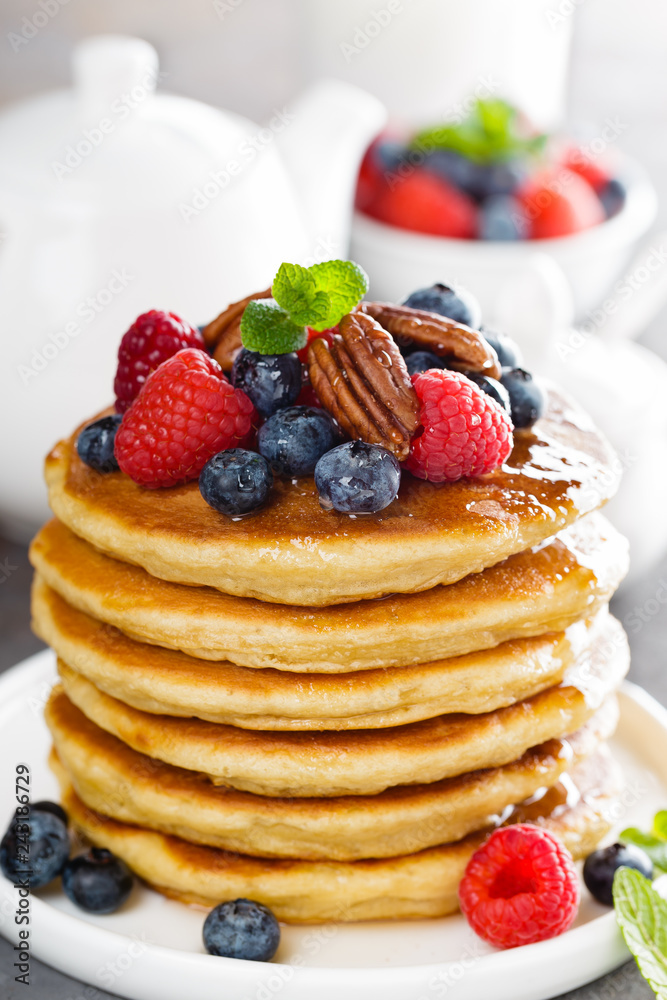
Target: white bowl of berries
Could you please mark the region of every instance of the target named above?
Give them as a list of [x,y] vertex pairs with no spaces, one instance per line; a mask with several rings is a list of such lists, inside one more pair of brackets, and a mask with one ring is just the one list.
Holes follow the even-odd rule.
[[642,167],[629,157],[605,148],[615,137],[581,146],[533,133],[515,109],[501,101],[479,102],[469,119],[456,126],[437,126],[401,142],[381,135],[367,151],[359,176],[350,255],[368,272],[374,297],[400,301],[413,287],[440,280],[444,273],[458,284],[473,287],[486,316],[493,322],[496,306],[504,288],[540,254],[550,256],[559,265],[571,286],[577,318],[600,305],[631,255],[634,245],[653,223],[657,209],[656,192]]

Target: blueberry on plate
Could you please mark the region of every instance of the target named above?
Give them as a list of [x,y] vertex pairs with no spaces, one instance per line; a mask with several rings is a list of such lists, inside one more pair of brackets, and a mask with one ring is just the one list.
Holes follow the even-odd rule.
[[493,378],[477,372],[465,371],[464,374],[488,395],[501,405],[505,409],[507,413],[511,413],[511,406],[509,394],[506,388],[499,382]]
[[68,824],[68,818],[66,812],[60,804],[49,800],[42,800],[30,804],[30,810],[33,812],[38,811],[51,813],[60,818],[66,827]]
[[534,379],[530,373],[521,368],[503,368],[500,382],[507,391],[509,395],[511,407],[511,419],[516,428],[529,427],[545,413],[547,402],[546,392],[538,380]]
[[79,434],[76,445],[78,454],[81,460],[90,467],[101,473],[107,473],[119,470],[119,466],[114,454],[115,437],[122,418],[120,414],[114,414],[100,419],[86,426]]
[[519,201],[510,195],[491,195],[482,202],[479,213],[479,237],[484,240],[495,241],[514,241],[526,238],[528,231],[528,219],[525,209]]
[[628,867],[636,870],[650,880],[653,876],[653,863],[645,852],[637,846],[616,843],[611,846],[594,851],[585,861],[583,869],[583,878],[588,889],[595,899],[604,905],[613,906],[613,896],[612,889],[615,872],[621,867]]
[[86,912],[104,914],[115,912],[128,898],[133,887],[134,877],[125,863],[106,849],[93,847],[88,851],[67,861],[62,872],[62,884],[64,892],[73,903]]
[[243,898],[218,904],[207,916],[203,928],[203,940],[207,951],[212,955],[254,961],[270,961],[278,949],[281,934],[279,924],[275,916],[269,908],[257,902]]
[[235,387],[243,390],[249,397],[262,417],[268,417],[279,410],[291,406],[299,395],[302,385],[302,365],[296,353],[265,355],[243,348],[236,357],[231,374],[231,382]]
[[340,441],[340,434],[337,426],[330,415],[321,408],[305,406],[294,406],[274,414],[259,430],[258,439],[259,452],[268,462],[275,473],[289,478],[312,474],[319,459]]
[[266,500],[273,484],[273,476],[268,463],[262,455],[243,449],[228,449],[215,454],[205,465],[199,477],[199,489],[204,500],[214,509],[231,517],[244,515],[258,509]]
[[485,340],[492,346],[496,353],[501,367],[518,368],[523,364],[523,358],[519,346],[509,337],[505,334],[492,331],[482,327],[481,332]]
[[429,287],[421,289],[411,293],[405,300],[403,304],[411,308],[433,312],[468,326],[474,329],[478,329],[481,322],[481,311],[477,300],[468,292],[461,288],[456,288],[440,283],[436,283]]
[[[70,844],[66,822],[49,808],[31,806],[26,818],[15,814],[0,844],[0,867],[5,876],[12,881],[29,876],[31,890],[41,888],[61,874],[69,856]],[[56,803],[48,803],[49,807]]]
[[380,446],[355,440],[337,446],[321,457],[315,468],[315,483],[318,490],[321,506],[346,513],[368,513],[380,511],[389,505],[397,495],[400,483],[400,465],[393,454]]
[[444,369],[445,365],[442,358],[429,351],[423,350],[418,350],[413,352],[406,357],[406,364],[409,375],[412,375],[432,369]]

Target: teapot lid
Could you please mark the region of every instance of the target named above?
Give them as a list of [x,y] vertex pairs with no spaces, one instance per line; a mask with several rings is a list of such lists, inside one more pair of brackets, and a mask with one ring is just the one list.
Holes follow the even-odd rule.
[[191,198],[197,185],[207,180],[211,171],[224,171],[228,165],[240,159],[256,127],[246,119],[187,98],[154,93],[160,77],[156,50],[142,39],[113,35],[91,37],[76,47],[73,58],[74,86],[20,102],[0,115],[0,187],[15,196],[52,201],[60,208],[74,205],[133,208],[172,204]]

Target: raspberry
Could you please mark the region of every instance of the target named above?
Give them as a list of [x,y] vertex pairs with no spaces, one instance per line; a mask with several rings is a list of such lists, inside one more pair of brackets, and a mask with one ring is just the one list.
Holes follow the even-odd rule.
[[507,411],[463,374],[455,371],[438,369],[415,374],[412,381],[420,402],[420,422],[423,429],[414,440],[405,467],[416,476],[433,482],[454,481],[464,476],[480,476],[493,470],[507,459],[513,447],[512,424]]
[[251,430],[256,415],[253,405],[244,392],[231,386],[217,362],[198,349],[185,349],[165,361],[149,376],[135,401],[125,413],[116,435],[115,454],[120,468],[136,482],[148,488],[166,487],[197,478],[205,463],[221,450],[237,446]]
[[166,360],[182,349],[189,348],[206,349],[200,332],[174,314],[156,310],[152,310],[139,316],[122,338],[118,353],[118,363],[114,384],[117,412],[124,413],[135,399],[150,373]]
[[528,824],[518,824],[495,830],[486,842],[471,858],[459,887],[459,899],[462,912],[476,933],[495,947],[510,948],[543,940],[561,934],[571,926],[577,914],[579,902],[579,881],[571,855],[560,841],[547,830]]

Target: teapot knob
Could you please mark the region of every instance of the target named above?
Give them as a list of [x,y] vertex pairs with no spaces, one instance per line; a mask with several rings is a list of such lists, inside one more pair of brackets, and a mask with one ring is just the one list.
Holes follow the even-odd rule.
[[142,39],[118,35],[101,35],[88,38],[77,46],[73,54],[72,69],[79,100],[81,117],[88,124],[108,115],[114,102],[133,92],[142,93],[137,99],[142,101],[155,91],[158,75],[158,55],[152,45]]

